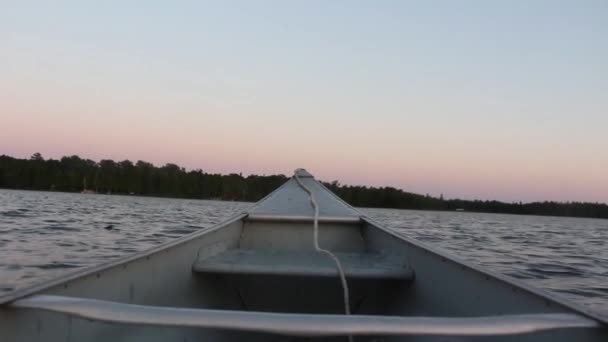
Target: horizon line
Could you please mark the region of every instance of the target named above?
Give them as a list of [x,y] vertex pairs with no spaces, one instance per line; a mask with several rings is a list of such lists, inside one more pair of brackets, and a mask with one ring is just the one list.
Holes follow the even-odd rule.
[[[251,176],[261,176],[265,177],[276,176],[283,176],[289,179],[291,176],[281,173],[265,174],[267,173],[258,174],[251,172],[212,172],[206,171],[201,168],[188,168],[173,162],[165,162],[164,165],[158,166],[152,162],[147,161],[140,159],[134,161],[129,159],[116,160],[112,159],[104,158],[96,160],[74,154],[64,155],[59,158],[44,158],[41,153],[37,152],[32,154],[29,158],[22,158],[11,156],[7,154],[0,154],[0,157],[7,157],[15,159],[30,160],[37,154],[45,161],[51,160],[55,160],[59,161],[64,158],[76,157],[82,160],[89,160],[99,165],[100,162],[106,160],[116,163],[124,162],[128,161],[135,166],[139,161],[150,164],[156,168],[161,168],[170,165],[174,165],[187,172],[200,171],[207,174],[218,175],[238,175],[244,178]],[[584,204],[593,204],[608,205],[608,202],[596,201],[575,201],[567,200],[563,201],[549,200],[521,201],[505,201],[494,199],[466,198],[456,197],[444,197],[442,192],[439,196],[434,196],[427,193],[421,193],[409,191],[401,187],[397,187],[384,185],[380,186],[376,186],[361,184],[342,183],[337,178],[330,181],[318,180],[324,183],[330,183],[337,182],[337,185],[351,187],[362,187],[382,189],[383,188],[392,188],[407,193],[445,200],[481,201],[482,202],[496,202],[510,204],[523,204],[546,203],[571,204],[579,203]],[[300,168],[298,166],[294,171]]]

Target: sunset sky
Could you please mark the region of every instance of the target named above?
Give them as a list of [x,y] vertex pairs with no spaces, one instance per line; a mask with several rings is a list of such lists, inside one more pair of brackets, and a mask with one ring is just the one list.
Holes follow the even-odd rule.
[[46,159],[75,154],[92,159],[141,159],[160,165],[170,162],[211,172],[280,173],[290,174],[296,167],[305,167],[319,178],[349,184],[394,186],[414,192],[455,197],[514,201],[551,200],[578,200],[608,202],[608,1],[262,1],[79,1],[4,1],[0,10],[0,153],[23,158],[40,151]]

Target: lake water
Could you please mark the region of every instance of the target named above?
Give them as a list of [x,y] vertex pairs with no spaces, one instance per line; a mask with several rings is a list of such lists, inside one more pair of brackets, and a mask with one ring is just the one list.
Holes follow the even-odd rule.
[[[209,227],[249,207],[252,203],[172,199],[126,196],[69,194],[65,193],[0,190],[0,294],[15,290],[81,268],[105,263],[116,258],[153,247],[205,227]],[[460,258],[553,292],[587,306],[603,315],[608,315],[608,220],[489,214],[458,212],[442,212],[378,209],[362,209],[371,217],[402,234],[443,250]]]

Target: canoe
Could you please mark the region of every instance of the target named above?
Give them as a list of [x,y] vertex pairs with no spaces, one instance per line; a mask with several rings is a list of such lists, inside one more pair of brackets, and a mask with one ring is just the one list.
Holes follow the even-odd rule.
[[286,183],[246,211],[221,223],[150,250],[8,294],[0,298],[0,341],[309,341],[412,341],[608,341],[607,319],[562,298],[460,260],[383,227],[333,194],[304,169],[298,169]]

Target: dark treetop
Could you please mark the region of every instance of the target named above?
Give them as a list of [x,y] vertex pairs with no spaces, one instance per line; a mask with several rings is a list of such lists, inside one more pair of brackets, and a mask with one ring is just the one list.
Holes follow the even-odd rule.
[[[59,160],[50,159],[46,160],[38,152],[29,159],[19,159],[4,155],[0,156],[0,188],[38,190],[49,190],[73,192],[85,191],[102,193],[146,195],[151,196],[250,201],[257,201],[285,182],[288,178],[283,175],[260,176],[254,175],[244,177],[240,174],[212,174],[197,170],[188,171],[174,164],[169,164],[159,167],[144,161],[132,162],[128,160],[117,162],[110,160],[95,161],[74,156],[64,157]],[[447,199],[412,193],[390,187],[346,186],[335,182],[324,184],[348,203],[357,207],[371,207],[430,210],[462,210],[480,212],[608,218],[608,207],[605,203],[557,202],[509,203],[494,201]]]

